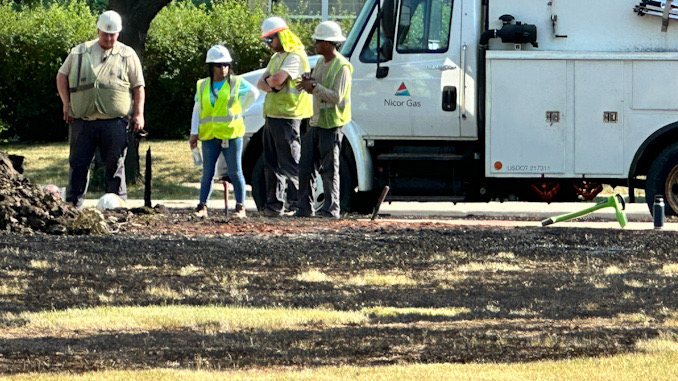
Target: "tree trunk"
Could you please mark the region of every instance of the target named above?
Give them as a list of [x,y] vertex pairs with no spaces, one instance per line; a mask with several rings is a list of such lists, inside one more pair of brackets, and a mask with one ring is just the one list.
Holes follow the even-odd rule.
[[153,19],[161,9],[171,2],[171,0],[147,0],[143,1],[131,0],[110,0],[108,8],[117,12],[122,16],[123,28],[119,37],[120,41],[134,49],[143,63],[143,55],[145,47],[145,43],[148,30]]
[[[121,15],[123,28],[119,36],[119,41],[133,48],[136,52],[143,65],[143,58],[147,33],[151,23],[154,18],[161,9],[171,2],[171,0],[147,0],[143,1],[131,0],[110,0],[107,8],[117,12]],[[125,164],[126,180],[128,184],[135,184],[140,177],[139,152],[139,142],[132,133],[128,133],[128,149]]]

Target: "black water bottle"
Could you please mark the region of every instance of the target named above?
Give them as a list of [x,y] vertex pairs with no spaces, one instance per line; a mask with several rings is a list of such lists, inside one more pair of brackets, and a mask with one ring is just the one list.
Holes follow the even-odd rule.
[[665,207],[664,200],[662,195],[656,195],[654,198],[653,210],[654,224],[654,229],[660,229],[664,226],[665,211]]

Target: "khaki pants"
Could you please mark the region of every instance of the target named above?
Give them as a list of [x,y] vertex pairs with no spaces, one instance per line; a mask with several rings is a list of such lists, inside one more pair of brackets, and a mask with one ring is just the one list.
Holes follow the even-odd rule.
[[312,207],[312,188],[315,181],[315,171],[320,175],[323,182],[324,202],[321,214],[324,216],[340,218],[340,151],[343,138],[343,127],[325,128],[312,126],[304,136],[302,142],[302,148],[299,171],[299,193],[298,208],[299,214],[313,214]]

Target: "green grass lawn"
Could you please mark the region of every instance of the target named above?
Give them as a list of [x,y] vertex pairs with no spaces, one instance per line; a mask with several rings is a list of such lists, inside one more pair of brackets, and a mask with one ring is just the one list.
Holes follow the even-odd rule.
[[[678,378],[678,344],[673,337],[661,336],[655,339],[640,341],[637,345],[638,353],[624,354],[608,357],[595,357],[515,363],[425,364],[405,364],[378,366],[323,366],[315,368],[274,367],[245,370],[223,370],[183,369],[115,370],[88,372],[78,375],[54,372],[7,375],[7,380],[184,380],[411,380],[598,380],[674,380]],[[26,313],[16,316],[11,314],[4,316],[5,320],[17,318],[26,322],[22,330],[58,332],[58,335],[69,336],[75,332],[108,332],[112,330],[131,330],[144,333],[149,330],[205,330],[205,334],[286,330],[293,329],[302,330],[312,326],[327,329],[340,328],[348,324],[357,325],[365,324],[371,317],[420,311],[425,314],[457,314],[465,311],[446,309],[425,309],[373,308],[360,311],[335,311],[320,309],[222,307],[218,306],[151,306],[147,307],[105,307]]]
[[[142,177],[145,169],[145,153],[150,147],[152,155],[152,200],[195,199],[199,197],[199,184],[202,167],[193,165],[190,150],[186,140],[151,140],[142,142],[139,151],[141,159],[140,164]],[[68,162],[69,148],[67,142],[55,143],[5,144],[0,144],[0,150],[25,157],[24,174],[34,184],[41,185],[54,184],[60,187],[66,187],[68,180]],[[135,184],[128,184],[128,198],[133,199],[143,199],[144,193],[143,178]],[[223,199],[223,191],[221,186],[215,186],[212,195],[212,199]],[[88,193],[88,198],[98,198],[104,193],[100,190],[91,189]]]
[[264,380],[269,381],[298,380],[353,380],[376,381],[396,380],[400,381],[443,380],[506,380],[563,381],[598,380],[613,381],[662,380],[675,380],[678,376],[675,365],[678,360],[678,352],[671,351],[658,354],[637,354],[621,355],[608,358],[588,358],[560,361],[547,361],[527,363],[497,364],[411,364],[376,367],[341,366],[306,369],[264,369],[221,371],[158,369],[137,371],[114,371],[88,372],[83,374],[33,373],[7,376],[6,380],[195,380]]
[[[139,148],[141,173],[144,174],[146,150],[150,147],[152,154],[152,200],[170,200],[197,199],[199,195],[199,184],[202,166],[193,166],[190,149],[186,140],[148,140],[142,142]],[[56,143],[0,144],[0,150],[26,157],[24,175],[30,179],[32,183],[40,185],[53,184],[63,187],[67,185],[69,147],[65,141]],[[606,185],[603,190],[593,201],[599,202],[616,193],[628,195],[628,188],[619,186],[614,188]],[[144,195],[143,178],[135,184],[128,184],[128,199],[143,199]],[[223,199],[223,188],[219,185],[214,185],[211,199]],[[89,199],[99,198],[104,193],[100,190],[90,188],[88,195]],[[644,202],[644,191],[636,189],[637,202]]]

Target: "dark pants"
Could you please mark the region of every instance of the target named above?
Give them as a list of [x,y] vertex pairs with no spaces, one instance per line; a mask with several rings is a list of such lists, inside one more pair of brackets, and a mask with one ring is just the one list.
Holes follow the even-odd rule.
[[75,118],[70,124],[69,135],[70,152],[69,157],[69,181],[66,193],[66,201],[72,203],[77,207],[81,207],[86,195],[89,179],[89,169],[97,148],[100,152],[105,171],[104,176],[104,187],[106,193],[115,193],[125,200],[127,195],[124,163],[127,150],[127,121],[121,118],[89,121]]
[[315,180],[316,169],[322,180],[324,196],[324,202],[321,215],[340,218],[340,150],[343,137],[343,126],[332,128],[322,128],[313,126],[309,128],[302,141],[302,150],[299,169],[299,190],[298,213],[308,215],[313,213],[312,208],[313,203],[312,190]]
[[274,118],[267,117],[263,132],[263,155],[267,193],[266,208],[281,214],[284,212],[285,190],[288,183],[292,189],[288,189],[288,193],[297,194],[299,183],[299,163],[301,147],[300,130],[301,120]]

